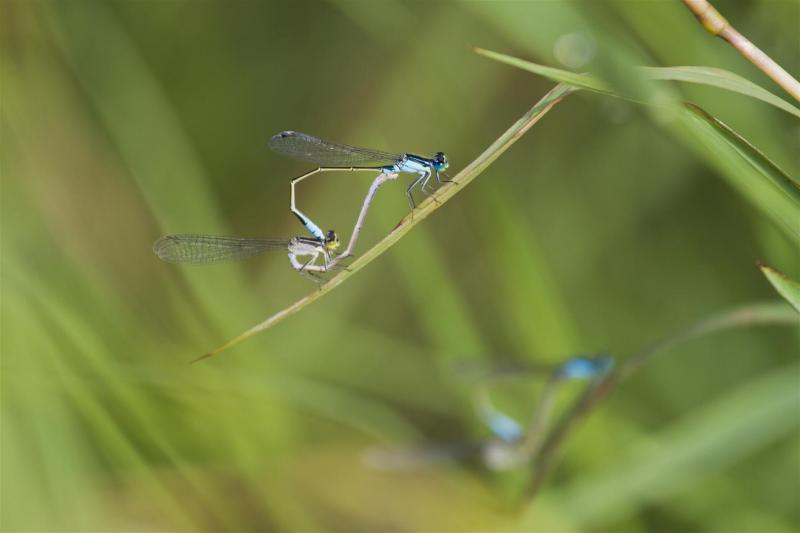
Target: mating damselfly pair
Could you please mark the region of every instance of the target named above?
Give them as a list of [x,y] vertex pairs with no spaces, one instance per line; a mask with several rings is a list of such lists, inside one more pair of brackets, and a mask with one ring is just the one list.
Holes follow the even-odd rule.
[[[247,258],[268,250],[286,249],[292,267],[301,273],[327,272],[333,264],[333,257],[340,244],[339,237],[333,229],[325,232],[296,206],[296,185],[316,173],[342,171],[350,172],[361,171],[375,172],[381,175],[403,173],[414,174],[415,178],[405,191],[412,211],[415,207],[412,192],[417,186],[425,195],[430,195],[430,180],[434,175],[438,183],[443,183],[440,174],[449,167],[446,155],[440,151],[430,158],[407,153],[398,154],[335,143],[297,132],[285,131],[272,137],[269,144],[273,150],[286,156],[318,165],[315,169],[291,180],[290,208],[313,237],[295,237],[283,240],[219,236],[199,234],[174,234],[161,237],[154,245],[154,251],[162,260],[174,263],[203,264]],[[374,195],[372,188],[362,207],[361,221]]]
[[[559,392],[565,383],[571,381],[588,381],[591,388],[612,373],[615,362],[611,355],[601,354],[593,356],[575,355],[557,366],[513,363],[483,363],[473,360],[465,361],[453,368],[454,376],[470,382],[475,413],[492,436],[478,440],[464,440],[398,447],[377,447],[368,449],[364,458],[369,465],[382,470],[410,470],[479,455],[487,467],[494,470],[505,470],[520,467],[530,462],[541,450]],[[511,380],[525,379],[538,376],[543,383],[528,424],[522,424],[496,407],[491,398],[491,392],[499,383]]]

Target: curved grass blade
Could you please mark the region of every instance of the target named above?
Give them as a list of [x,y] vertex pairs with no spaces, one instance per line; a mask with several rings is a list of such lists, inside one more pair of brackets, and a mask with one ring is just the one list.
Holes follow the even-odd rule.
[[[760,100],[800,118],[800,109],[743,77],[722,69],[697,66],[681,66],[679,67],[638,67],[639,71],[652,80],[682,81],[715,87]],[[605,81],[585,73],[578,73],[539,64],[503,54],[475,47],[475,53],[489,58],[542,76],[554,81],[568,84],[591,91],[618,96]]]
[[[748,199],[784,229],[796,242],[800,242],[800,225],[796,224],[800,216],[800,184],[786,173],[749,142],[726,125],[696,105],[688,104],[683,108],[679,108],[679,121],[670,121],[670,131],[712,165]],[[578,74],[529,62],[501,54],[476,48],[477,53],[536,74],[581,88],[615,96],[621,96],[608,89],[604,82],[586,74]],[[743,158],[747,165],[740,164]]]
[[[692,135],[691,144],[693,149],[702,153],[707,160],[720,170],[723,175],[752,203],[757,206],[780,226],[796,241],[800,243],[800,185],[760,151],[735,131],[696,105],[686,103],[683,124],[688,129],[680,133]],[[742,160],[748,164],[741,165]]]
[[571,85],[575,87],[605,94],[617,96],[611,89],[607,83],[589,74],[583,73],[576,73],[527,61],[511,56],[476,47],[474,50],[477,54],[542,76],[554,81]]
[[479,175],[549,111],[555,105],[576,89],[562,83],[552,89],[479,156],[457,174],[450,182],[446,183],[431,197],[422,202],[413,213],[408,215],[382,240],[351,263],[348,268],[332,278],[317,290],[232,339],[214,350],[194,360],[196,362],[213,356],[271,327],[327,294],[386,251],[395,244],[413,228],[445,203]]
[[762,152],[743,137],[719,120],[695,104],[687,103],[686,107],[695,114],[699,116],[714,127],[736,151],[764,176],[785,193],[791,199],[800,206],[800,182],[790,176],[779,167]]
[[761,264],[758,266],[779,294],[785,299],[800,313],[800,283],[789,277],[785,274],[765,264]]
[[791,104],[774,94],[745,78],[726,70],[712,67],[690,66],[681,66],[677,67],[640,67],[641,71],[648,77],[655,80],[663,80],[680,81],[716,87],[760,100],[795,116],[800,118],[800,109]]

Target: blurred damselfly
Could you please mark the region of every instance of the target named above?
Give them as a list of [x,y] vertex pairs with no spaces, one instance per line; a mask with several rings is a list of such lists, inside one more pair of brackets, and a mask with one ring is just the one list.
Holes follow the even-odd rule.
[[[457,366],[456,373],[462,379],[469,379],[473,386],[473,397],[476,413],[491,433],[492,437],[482,440],[454,442],[409,447],[375,448],[368,450],[365,458],[368,464],[377,468],[391,470],[406,470],[443,463],[477,454],[481,456],[485,465],[494,470],[501,470],[515,468],[530,461],[538,452],[545,433],[557,390],[567,380],[590,380],[594,383],[609,373],[613,369],[614,359],[609,354],[594,357],[574,356],[557,366],[502,363],[492,365],[464,363]],[[545,376],[546,381],[529,423],[527,427],[496,408],[490,398],[490,390],[496,383],[513,378],[523,378],[538,375]]]

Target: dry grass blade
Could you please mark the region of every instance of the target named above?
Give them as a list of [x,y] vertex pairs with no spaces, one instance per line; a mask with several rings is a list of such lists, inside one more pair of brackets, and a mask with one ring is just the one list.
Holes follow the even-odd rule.
[[683,0],[684,4],[692,11],[708,32],[723,39],[733,46],[741,55],[750,61],[797,100],[800,101],[800,83],[770,57],[740,33],[706,0]]
[[327,294],[386,251],[413,228],[446,202],[466,185],[474,179],[515,142],[557,103],[576,89],[567,85],[559,84],[550,91],[479,156],[456,175],[451,182],[446,183],[436,192],[435,197],[428,198],[415,209],[412,216],[408,215],[382,240],[350,264],[348,270],[342,271],[327,282],[318,290],[308,295],[230,340],[214,350],[198,358],[194,362],[209,358],[271,327]]

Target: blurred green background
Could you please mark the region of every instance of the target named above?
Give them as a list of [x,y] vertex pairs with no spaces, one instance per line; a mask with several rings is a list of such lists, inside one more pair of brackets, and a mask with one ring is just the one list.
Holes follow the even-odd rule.
[[[5,531],[454,531],[499,530],[797,531],[800,527],[800,414],[797,330],[773,328],[739,330],[698,340],[664,354],[623,386],[571,436],[560,463],[534,505],[522,496],[528,472],[496,474],[474,460],[410,472],[385,472],[366,467],[362,452],[368,447],[483,438],[488,433],[474,418],[467,391],[448,371],[456,359],[509,357],[553,363],[577,353],[608,351],[622,357],[696,319],[744,302],[779,299],[754,264],[759,258],[797,277],[800,261],[794,244],[702,160],[634,103],[592,94],[573,95],[552,111],[469,187],[338,290],[277,326],[213,360],[190,366],[186,363],[316,288],[290,269],[282,252],[232,266],[178,267],[157,261],[150,246],[163,233],[196,232],[284,238],[304,232],[288,211],[289,180],[309,167],[270,153],[266,141],[276,132],[290,128],[349,144],[420,153],[447,152],[455,172],[472,160],[551,87],[552,83],[473,54],[475,45],[550,65],[615,77],[615,64],[704,65],[729,69],[784,97],[783,93],[728,45],[708,35],[680,2],[108,1],[3,1],[0,17],[2,65],[2,526]],[[677,89],[746,137],[794,177],[800,170],[797,119],[746,97],[699,85]],[[797,1],[715,2],[724,15],[790,72],[799,73]],[[371,178],[344,174],[310,179],[300,190],[303,211],[347,236]],[[381,189],[356,254],[390,231],[407,210],[402,180]],[[510,413],[524,420],[537,396],[535,384],[497,398]]]

